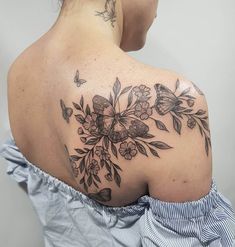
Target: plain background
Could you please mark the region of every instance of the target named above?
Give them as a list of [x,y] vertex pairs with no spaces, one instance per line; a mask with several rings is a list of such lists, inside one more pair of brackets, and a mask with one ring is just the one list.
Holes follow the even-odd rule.
[[[182,74],[199,85],[206,95],[209,108],[209,112],[213,151],[213,175],[216,180],[219,190],[225,194],[235,206],[235,165],[234,161],[235,143],[235,133],[234,126],[235,118],[234,101],[235,87],[235,30],[234,26],[235,20],[235,0],[199,0],[195,1],[183,0],[159,0],[158,16],[148,34],[146,45],[141,51],[128,53],[143,62],[155,66],[170,69]],[[7,104],[6,77],[9,66],[20,53],[49,29],[57,17],[59,9],[57,0],[0,0],[0,124],[0,144],[7,138],[9,131]],[[9,247],[43,247],[42,230],[36,214],[27,196],[17,185],[13,180],[6,175],[6,163],[1,157],[0,162],[0,194],[1,198],[0,209],[0,246]]]

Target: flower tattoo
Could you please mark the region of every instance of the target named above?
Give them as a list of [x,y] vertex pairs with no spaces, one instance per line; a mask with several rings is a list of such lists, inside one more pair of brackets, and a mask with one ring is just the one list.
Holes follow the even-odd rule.
[[136,145],[132,142],[131,141],[127,143],[126,140],[124,143],[123,141],[120,145],[119,151],[122,156],[126,158],[124,159],[131,160],[132,158],[132,157],[136,156],[137,152]]
[[[197,127],[205,141],[205,148],[207,156],[211,146],[210,137],[210,133],[207,121],[206,111],[200,109],[195,112],[193,108],[195,104],[196,98],[190,95],[190,87],[181,92],[177,93],[180,83],[178,79],[176,83],[175,93],[167,87],[158,83],[153,86],[156,94],[151,94],[151,88],[144,85],[122,87],[118,77],[116,77],[112,90],[107,98],[97,94],[92,97],[92,105],[86,103],[82,94],[78,102],[73,102],[74,109],[65,105],[62,99],[59,101],[62,108],[62,116],[69,125],[73,113],[78,126],[76,131],[84,147],[74,149],[76,153],[72,155],[68,154],[68,149],[65,144],[65,148],[68,155],[70,164],[75,177],[79,177],[79,182],[84,188],[90,197],[103,202],[111,200],[113,191],[109,188],[100,189],[101,184],[101,174],[106,181],[113,183],[120,187],[122,182],[121,175],[122,169],[117,163],[120,158],[127,160],[135,159],[136,156],[141,155],[147,156],[152,155],[159,158],[159,151],[173,148],[163,141],[156,140],[156,136],[151,133],[147,121],[154,121],[155,125],[159,131],[164,131],[169,132],[167,126],[159,119],[153,118],[153,112],[162,117],[168,115],[172,118],[173,128],[180,135],[182,131],[182,121],[186,119],[188,128],[192,130]],[[127,105],[120,108],[120,98],[126,95],[127,101]],[[93,186],[100,190],[95,193],[88,193],[88,189]],[[153,95],[156,95],[152,106],[150,101]],[[100,172],[105,169],[106,173]]]

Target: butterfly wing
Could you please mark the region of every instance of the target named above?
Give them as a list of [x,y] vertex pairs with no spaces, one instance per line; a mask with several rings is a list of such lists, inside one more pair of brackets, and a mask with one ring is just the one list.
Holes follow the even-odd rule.
[[76,74],[74,78],[74,81],[77,85],[79,87],[87,81],[83,79],[80,79],[79,76],[79,72],[77,69]]
[[109,101],[105,98],[101,96],[97,95],[95,95],[92,100],[93,102],[93,108],[95,113],[101,115],[105,116],[114,117],[115,113],[115,111],[113,107]]
[[129,117],[123,117],[120,119],[120,123],[124,126],[128,134],[128,136],[133,138],[140,137],[145,137],[149,130],[149,127],[144,123],[140,120],[137,119],[133,117],[127,116]]
[[77,86],[79,87],[87,81],[83,79],[79,79],[78,83],[77,81]]
[[99,115],[98,114],[96,121],[97,126],[99,134],[107,136],[109,135],[111,128],[113,124],[114,118],[109,116]]
[[69,123],[69,119],[71,116],[73,112],[73,109],[69,107],[66,107],[64,102],[61,98],[60,103],[62,111],[63,118],[65,119],[67,123]]
[[93,199],[96,200],[103,201],[101,202],[106,202],[111,200],[111,189],[109,188],[105,188],[101,190],[97,193],[89,193],[88,196]]
[[164,115],[173,109],[177,105],[181,102],[178,99],[171,90],[167,87],[161,84],[155,84],[154,88],[155,88],[157,94],[157,98],[155,102],[155,107],[156,111],[161,115]]
[[74,82],[77,83],[79,80],[79,69],[78,71],[77,69],[76,74],[74,78]]
[[113,107],[109,101],[105,98],[101,96],[97,95],[95,95],[92,100],[93,101],[93,105],[94,113],[98,114],[97,115],[97,126],[100,133],[100,134],[105,135],[109,135],[111,128],[113,125],[115,111]]
[[122,142],[123,141],[127,139],[128,138],[128,134],[129,134],[126,128],[123,124],[118,121],[115,121],[115,122],[111,128],[111,129],[109,133],[109,139],[114,143]]

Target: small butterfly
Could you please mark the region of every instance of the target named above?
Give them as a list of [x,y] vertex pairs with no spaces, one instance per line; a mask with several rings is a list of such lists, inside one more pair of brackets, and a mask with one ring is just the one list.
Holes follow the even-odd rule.
[[173,110],[183,102],[180,100],[178,98],[169,88],[161,84],[155,84],[154,87],[156,91],[157,95],[157,98],[154,105],[156,110],[160,115],[164,115],[169,112]]
[[96,122],[99,134],[106,136],[114,143],[121,142],[125,140],[129,137],[133,138],[138,137],[145,137],[149,131],[149,127],[141,121],[133,117],[122,115],[122,113],[117,113],[111,103],[105,98],[96,94],[92,99],[93,103],[93,107],[94,111],[97,115]]
[[79,76],[79,72],[77,69],[76,74],[74,78],[74,83],[76,83],[77,87],[79,87],[87,81],[83,79],[80,79]]
[[105,7],[105,11],[101,12],[98,12],[97,10],[97,15],[102,16],[104,20],[105,22],[106,20],[106,22],[110,20],[111,21],[111,25],[114,26],[113,24],[115,21],[116,16],[115,13],[115,7],[116,1],[112,0],[106,0]]
[[104,202],[110,201],[111,199],[111,189],[109,188],[105,188],[101,190],[97,193],[89,193],[88,196],[89,197],[92,199],[97,200]]
[[60,100],[60,103],[62,111],[63,118],[65,119],[67,123],[69,123],[69,119],[73,113],[73,109],[69,107],[66,107],[64,102],[61,98]]

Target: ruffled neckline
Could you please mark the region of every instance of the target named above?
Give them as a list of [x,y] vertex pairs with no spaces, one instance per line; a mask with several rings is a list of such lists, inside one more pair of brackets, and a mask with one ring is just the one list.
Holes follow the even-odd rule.
[[[116,212],[117,214],[121,213],[126,212],[131,215],[134,214],[141,214],[148,204],[146,199],[150,197],[148,195],[144,195],[140,197],[134,202],[128,205],[124,206],[108,206],[100,203],[92,199],[83,193],[77,190],[65,182],[43,170],[28,160],[26,158],[21,152],[18,147],[11,132],[10,131],[10,136],[7,140],[3,145],[3,151],[0,151],[5,158],[11,163],[15,161],[7,158],[7,151],[14,151],[14,156],[18,156],[16,161],[19,162],[19,157],[21,161],[21,166],[23,170],[26,167],[31,171],[38,175],[48,186],[49,190],[54,192],[61,191],[65,196],[70,197],[74,200],[78,199],[83,202],[97,209],[100,209],[112,213]],[[7,171],[11,170],[10,166]]]

